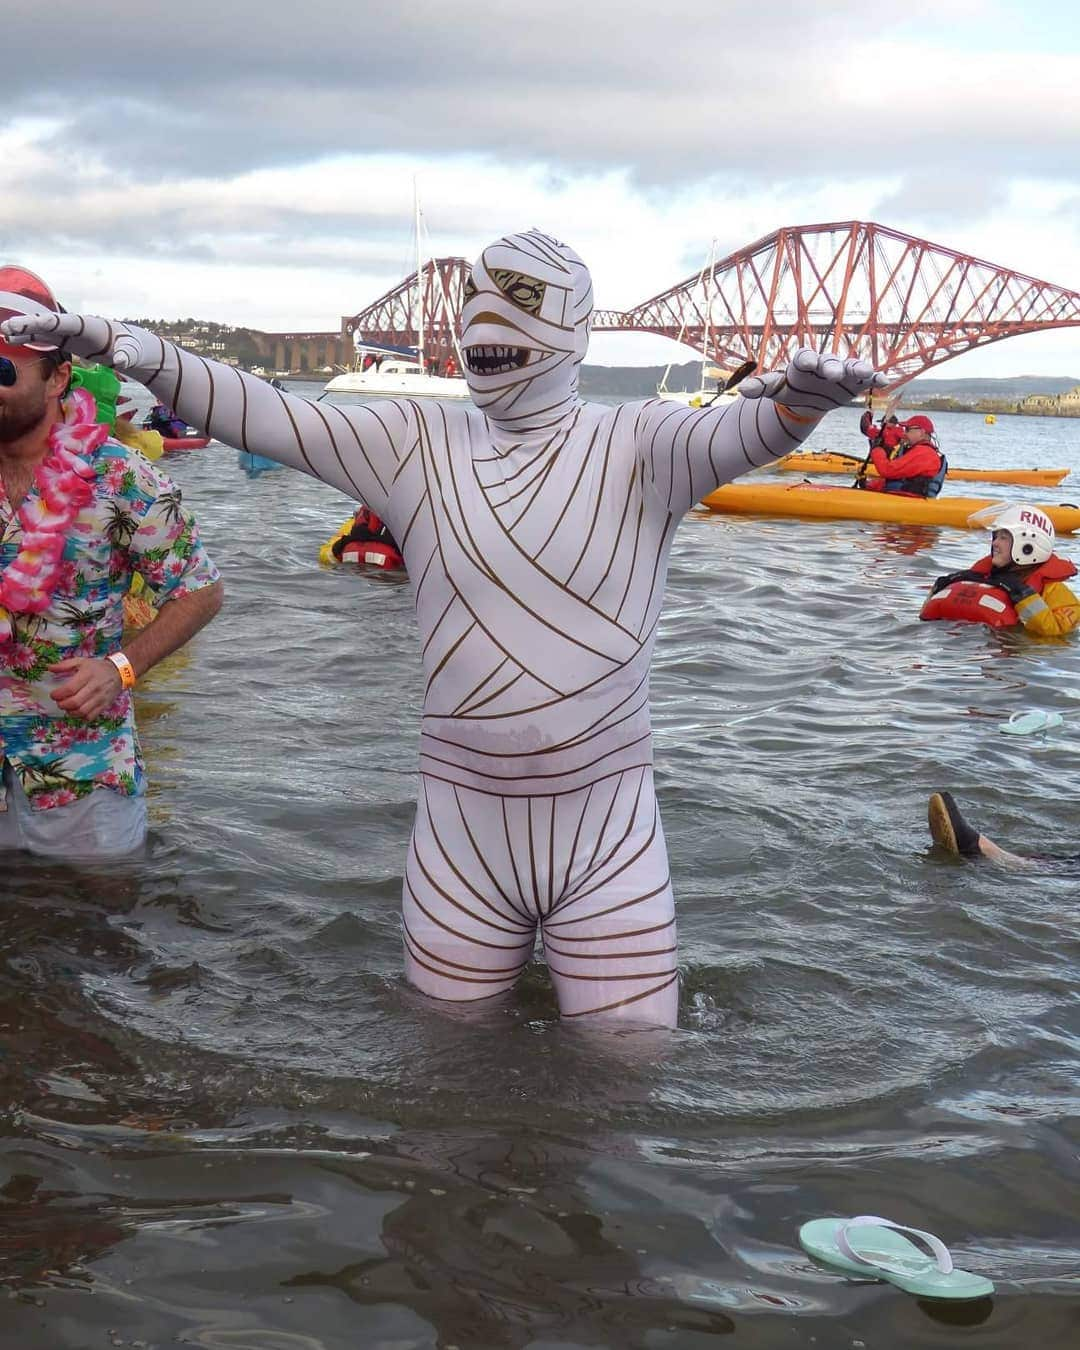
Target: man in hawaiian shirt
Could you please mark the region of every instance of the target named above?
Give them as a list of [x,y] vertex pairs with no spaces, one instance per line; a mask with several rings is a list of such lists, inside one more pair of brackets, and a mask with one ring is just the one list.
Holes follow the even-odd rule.
[[[84,390],[66,395],[72,367],[62,351],[44,344],[15,347],[0,343],[0,852],[19,848],[66,859],[115,857],[140,847],[146,832],[145,780],[129,692],[136,679],[186,642],[219,611],[223,585],[176,486],[139,454],[112,439],[94,420],[93,403]],[[0,319],[57,310],[57,303],[41,279],[19,267],[0,268]],[[124,595],[137,572],[156,595],[159,616],[121,649]]]

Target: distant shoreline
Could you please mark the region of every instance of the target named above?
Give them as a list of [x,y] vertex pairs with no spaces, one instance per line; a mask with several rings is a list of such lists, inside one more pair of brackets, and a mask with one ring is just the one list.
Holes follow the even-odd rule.
[[1070,419],[1080,418],[1080,408],[1031,407],[1025,408],[1014,403],[1004,406],[999,401],[989,400],[971,404],[949,399],[929,399],[925,400],[902,401],[903,411],[968,413],[982,416],[1051,417]]
[[[902,408],[930,412],[965,412],[983,415],[1080,417],[1080,384],[1076,377],[1023,375],[1012,377],[974,377],[958,378],[917,376],[901,390]],[[193,318],[170,320],[143,318],[130,321],[181,345],[184,349],[271,378],[325,382],[334,368],[322,365],[312,368],[306,364],[292,371],[272,369],[272,358],[256,343],[254,330]],[[581,396],[636,400],[654,396],[661,382],[672,392],[698,390],[702,375],[702,361],[693,359],[664,366],[618,366],[582,364],[578,383]],[[316,353],[301,346],[301,360],[314,362]]]
[[[923,412],[934,414],[945,412],[998,417],[1055,417],[1070,420],[1080,419],[1080,409],[1063,410],[1050,407],[1022,408],[1012,401],[986,400],[975,404],[937,397],[928,399],[902,400],[895,410],[902,420],[905,413]],[[584,397],[623,399],[630,401],[649,397],[655,394],[655,386],[647,389],[606,388],[596,383],[595,372],[606,368],[592,367],[594,378],[589,381],[590,388],[581,390]],[[293,372],[280,377],[285,383],[323,383],[327,377],[323,374]],[[874,412],[881,413],[883,401],[875,403]]]

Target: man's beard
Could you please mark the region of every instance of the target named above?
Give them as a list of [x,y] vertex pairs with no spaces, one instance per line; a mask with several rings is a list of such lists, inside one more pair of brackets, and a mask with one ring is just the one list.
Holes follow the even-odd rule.
[[42,401],[12,405],[8,404],[0,404],[0,444],[10,444],[21,439],[40,425],[47,416],[47,405]]

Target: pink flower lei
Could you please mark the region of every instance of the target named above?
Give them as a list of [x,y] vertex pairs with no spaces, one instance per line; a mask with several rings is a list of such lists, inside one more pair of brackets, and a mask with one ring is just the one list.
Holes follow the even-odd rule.
[[68,532],[80,510],[92,501],[95,469],[79,456],[92,453],[108,438],[107,428],[95,421],[96,406],[92,397],[83,389],[73,390],[62,405],[63,419],[51,427],[48,440],[49,452],[33,472],[38,495],[28,494],[17,514],[23,533],[18,553],[0,575],[0,643],[10,642],[14,634],[11,613],[41,613],[47,609],[61,577],[63,551]]

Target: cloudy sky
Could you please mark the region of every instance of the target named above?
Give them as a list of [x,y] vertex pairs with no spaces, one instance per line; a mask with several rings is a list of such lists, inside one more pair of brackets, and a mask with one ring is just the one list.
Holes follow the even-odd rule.
[[[67,307],[110,315],[195,316],[265,328],[336,329],[340,315],[362,308],[412,269],[412,181],[416,175],[434,252],[472,257],[495,234],[536,225],[567,239],[592,266],[598,305],[623,308],[700,269],[714,237],[723,254],[786,224],[870,219],[1080,291],[1080,11],[1073,3],[910,0],[904,4],[723,0],[550,0],[519,6],[492,0],[326,0],[311,6],[274,0],[190,0],[168,7],[157,0],[4,0],[5,89],[0,111],[0,261],[21,261],[45,275]],[[1080,328],[1010,340],[937,369],[936,375],[1080,374]],[[680,355],[672,343],[639,335],[596,336],[589,359],[631,365]]]

